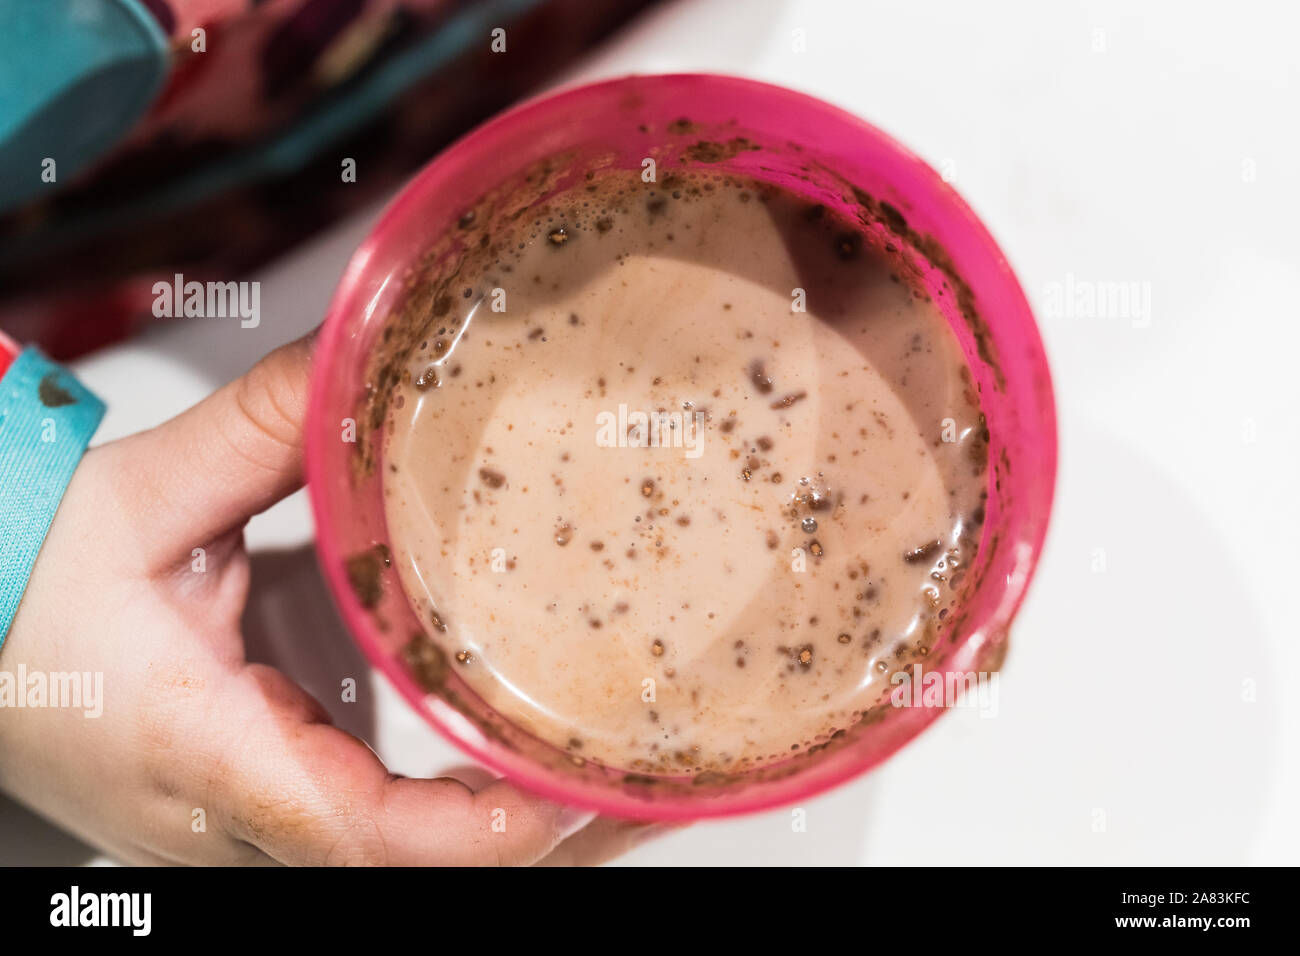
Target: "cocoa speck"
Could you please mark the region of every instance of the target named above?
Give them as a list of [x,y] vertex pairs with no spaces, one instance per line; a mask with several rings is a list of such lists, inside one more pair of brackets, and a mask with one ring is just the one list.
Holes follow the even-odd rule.
[[771,409],[778,410],[789,408],[807,397],[806,391],[800,389],[800,391],[786,395],[771,404]]

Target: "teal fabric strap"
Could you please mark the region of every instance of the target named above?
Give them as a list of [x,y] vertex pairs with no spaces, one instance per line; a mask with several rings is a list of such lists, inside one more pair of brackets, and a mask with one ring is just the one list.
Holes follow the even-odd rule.
[[0,648],[5,640],[42,544],[69,481],[104,414],[105,405],[68,373],[32,347],[19,354],[0,380]]

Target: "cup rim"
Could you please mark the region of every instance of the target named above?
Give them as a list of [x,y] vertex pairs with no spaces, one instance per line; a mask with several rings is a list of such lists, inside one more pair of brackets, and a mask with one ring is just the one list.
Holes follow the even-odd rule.
[[741,788],[737,793],[694,800],[687,797],[646,802],[619,789],[563,777],[519,755],[487,736],[463,733],[449,708],[430,705],[431,695],[412,680],[379,643],[372,620],[350,587],[345,568],[346,557],[332,531],[327,489],[324,421],[332,362],[349,333],[348,318],[360,313],[374,297],[365,290],[368,266],[400,224],[419,212],[447,168],[464,156],[483,150],[505,129],[561,110],[565,104],[598,91],[652,81],[712,84],[799,103],[846,124],[906,165],[942,203],[946,214],[957,218],[982,257],[998,266],[1013,308],[1023,314],[1023,334],[1031,336],[1042,406],[1038,413],[1042,455],[1034,466],[1047,480],[1041,516],[1021,522],[1014,539],[1015,565],[991,614],[972,623],[945,661],[944,672],[971,670],[991,644],[1003,638],[1021,605],[1040,558],[1055,496],[1058,449],[1056,405],[1049,364],[1033,312],[999,245],[965,200],[930,166],[886,132],[834,104],[776,84],[715,73],[634,74],[568,86],[534,96],[494,116],[440,151],[390,200],[345,267],[319,331],[313,359],[305,431],[305,472],[316,533],[316,551],[332,596],[351,635],[368,660],[441,735],[465,753],[529,791],[554,801],[628,819],[683,820],[733,816],[783,806],[824,792],[874,769],[930,725],[945,708],[909,708],[906,729],[858,760],[844,760]]

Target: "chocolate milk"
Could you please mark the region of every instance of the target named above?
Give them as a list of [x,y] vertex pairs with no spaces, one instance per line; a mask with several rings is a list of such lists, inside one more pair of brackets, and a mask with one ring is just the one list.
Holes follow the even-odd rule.
[[454,300],[418,347],[388,410],[383,458],[384,496],[393,557],[416,614],[471,687],[510,720],[581,759],[639,772],[681,775],[765,765],[826,740],[890,693],[889,674],[926,657],[960,593],[984,516],[987,434],[960,347],[933,301],[901,278],[886,250],[822,208],[766,186],[718,175],[677,176],[660,186],[629,175],[566,195],[525,216],[482,269],[458,276]]

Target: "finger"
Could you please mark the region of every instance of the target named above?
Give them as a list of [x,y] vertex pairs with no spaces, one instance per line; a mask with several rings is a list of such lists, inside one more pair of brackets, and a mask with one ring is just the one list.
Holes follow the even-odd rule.
[[321,706],[276,670],[251,664],[234,680],[226,710],[237,715],[211,770],[211,801],[226,832],[255,845],[277,861],[299,865],[364,864],[387,865],[527,865],[542,859],[571,834],[591,820],[593,814],[572,810],[524,793],[502,780],[476,791],[452,779],[420,780],[394,777],[361,741],[328,724]]
[[122,503],[132,511],[133,523],[163,566],[189,557],[191,548],[237,527],[302,485],[302,433],[308,393],[311,340],[310,336],[276,349],[245,374],[178,416],[153,429],[123,440],[114,446],[130,488]]
[[494,773],[481,766],[470,764],[460,764],[442,771],[439,775],[457,780],[476,791],[484,788],[499,779],[500,775]]
[[[535,865],[542,866],[596,866],[614,859],[652,840],[683,828],[689,824],[679,823],[629,821],[606,817],[599,817],[566,839]],[[443,776],[458,780],[474,790],[480,790],[500,778],[479,765],[466,764],[452,767],[443,772]]]
[[538,863],[542,866],[596,866],[617,858],[650,841],[682,828],[685,824],[667,823],[650,823],[603,818],[597,819],[564,841],[554,850]]

